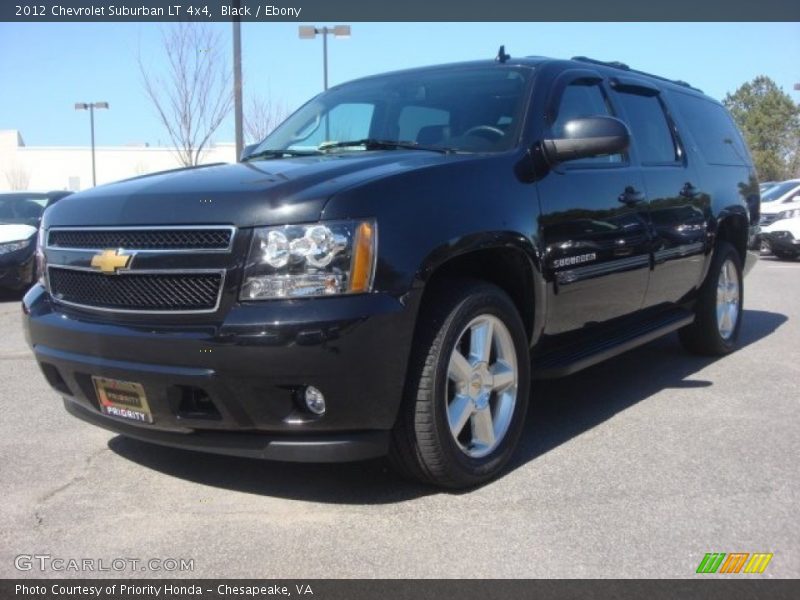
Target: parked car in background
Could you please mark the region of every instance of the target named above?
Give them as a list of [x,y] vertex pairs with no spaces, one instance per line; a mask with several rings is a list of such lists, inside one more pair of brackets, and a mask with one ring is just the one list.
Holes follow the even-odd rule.
[[764,241],[768,243],[772,253],[777,257],[783,260],[792,260],[797,259],[800,254],[800,209],[795,210],[796,216],[786,219],[781,219],[766,227],[762,228],[761,236]]
[[782,182],[775,185],[761,195],[761,218],[760,223],[763,227],[778,219],[779,214],[788,208],[786,205],[796,201],[794,198],[800,196],[800,179],[795,179]]
[[35,252],[37,233],[44,210],[71,192],[63,191],[51,192],[22,192],[0,193],[0,289],[20,290],[32,284],[36,279]]
[[762,253],[769,254],[771,250],[770,238],[763,235],[763,229],[778,221],[800,215],[800,179],[793,179],[776,184],[761,196],[762,203],[761,208],[760,224],[762,232],[759,236],[759,244]]

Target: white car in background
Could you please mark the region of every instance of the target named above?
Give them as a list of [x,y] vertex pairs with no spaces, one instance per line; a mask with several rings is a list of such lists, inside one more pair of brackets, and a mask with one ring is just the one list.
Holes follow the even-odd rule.
[[762,242],[767,242],[769,245],[773,254],[777,257],[784,260],[793,260],[800,256],[800,209],[795,209],[798,215],[790,218],[777,220],[770,225],[762,228],[761,232]]
[[781,213],[791,208],[796,204],[800,203],[800,179],[794,179],[782,182],[773,186],[761,195],[761,217],[760,224],[763,226],[768,225],[777,220]]
[[0,194],[0,290],[23,290],[36,281],[35,251],[38,231],[44,210],[71,192],[64,191],[42,192],[19,191]]
[[762,233],[760,237],[760,243],[761,251],[767,253],[771,252],[769,238],[763,235],[764,230],[777,221],[800,216],[800,179],[793,179],[776,184],[761,195],[760,222]]

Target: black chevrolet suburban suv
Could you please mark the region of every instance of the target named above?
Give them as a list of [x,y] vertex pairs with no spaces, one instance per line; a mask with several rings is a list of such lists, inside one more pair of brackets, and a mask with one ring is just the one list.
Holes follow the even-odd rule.
[[502,52],[497,60],[416,69],[365,78],[329,89],[304,105],[236,164],[213,164],[154,174],[99,187],[67,197],[45,213],[37,252],[42,278],[22,300],[27,337],[43,374],[73,415],[126,436],[174,447],[285,461],[347,461],[387,455],[405,474],[443,486],[467,488],[496,476],[510,458],[522,432],[533,380],[565,376],[675,330],[691,352],[720,355],[734,350],[742,322],[743,275],[753,263],[747,250],[759,222],[759,187],[747,148],[725,108],[690,85],[592,59],[511,58]]

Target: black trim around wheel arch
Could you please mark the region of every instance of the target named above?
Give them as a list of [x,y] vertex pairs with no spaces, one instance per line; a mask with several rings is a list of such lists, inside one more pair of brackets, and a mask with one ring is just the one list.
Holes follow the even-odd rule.
[[241,457],[290,462],[314,462],[319,463],[356,461],[384,456],[388,453],[389,431],[372,431],[314,436],[294,437],[245,432],[197,431],[185,434],[152,429],[123,422],[113,417],[106,417],[64,397],[64,404],[67,411],[74,416],[94,425],[99,426],[124,436],[169,447]]

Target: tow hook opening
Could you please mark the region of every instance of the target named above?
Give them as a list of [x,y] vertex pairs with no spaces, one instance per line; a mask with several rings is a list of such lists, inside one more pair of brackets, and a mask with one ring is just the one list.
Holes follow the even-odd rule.
[[177,417],[183,419],[194,419],[221,420],[222,416],[210,396],[203,390],[197,387],[180,385],[173,387],[173,398],[177,398]]

